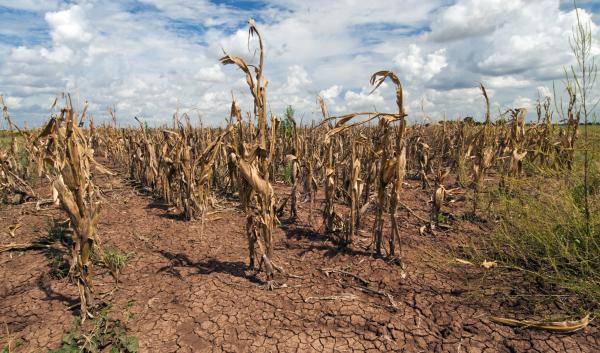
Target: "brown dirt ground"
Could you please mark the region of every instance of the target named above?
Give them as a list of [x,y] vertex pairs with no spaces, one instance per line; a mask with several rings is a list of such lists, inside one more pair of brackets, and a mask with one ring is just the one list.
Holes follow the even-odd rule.
[[[456,219],[449,231],[432,236],[419,234],[420,221],[405,211],[399,212],[403,242],[402,256],[406,277],[400,267],[372,257],[366,249],[370,242],[371,213],[351,250],[341,251],[316,229],[307,224],[309,203],[300,203],[299,222],[279,226],[274,234],[276,260],[292,277],[278,275],[277,282],[283,286],[272,291],[265,290],[261,275],[253,278],[247,270],[247,244],[244,233],[244,216],[236,207],[236,202],[221,200],[216,211],[207,217],[203,236],[199,222],[180,221],[167,206],[125,183],[120,177],[100,178],[106,199],[99,226],[99,233],[105,245],[116,246],[131,257],[122,273],[118,287],[111,297],[113,315],[121,315],[128,303],[133,317],[129,323],[131,333],[140,339],[140,352],[184,352],[225,351],[229,352],[362,351],[437,352],[597,352],[600,346],[600,334],[596,323],[575,334],[566,335],[502,326],[489,322],[490,315],[524,318],[545,315],[561,308],[555,299],[541,301],[532,309],[531,301],[522,302],[525,296],[540,292],[536,286],[514,276],[495,277],[483,268],[456,263],[458,243],[465,238],[485,235],[486,226]],[[77,295],[75,286],[67,281],[51,278],[44,249],[0,254],[0,348],[6,345],[9,338],[24,342],[17,352],[42,352],[60,345],[61,339],[71,326],[76,313]],[[0,206],[0,244],[28,241],[47,235],[50,219],[65,220],[65,215],[48,205],[38,212],[32,203]],[[410,182],[401,200],[426,219],[429,195],[418,188],[418,182]],[[320,269],[335,269],[349,272],[369,281],[369,288],[392,296],[364,292],[352,286],[354,279],[338,273],[326,274]],[[104,269],[98,269],[95,278],[96,295],[111,292],[115,283]],[[460,216],[468,206],[459,200],[445,208],[451,213]],[[3,232],[17,220],[24,225],[13,238]],[[323,199],[318,197],[315,221],[320,224],[320,205]]]

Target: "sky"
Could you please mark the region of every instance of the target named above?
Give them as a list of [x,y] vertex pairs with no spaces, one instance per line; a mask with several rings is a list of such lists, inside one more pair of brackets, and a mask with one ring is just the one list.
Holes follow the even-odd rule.
[[[97,122],[108,121],[107,107],[115,107],[121,126],[133,124],[135,115],[155,126],[171,122],[174,112],[188,113],[193,122],[202,121],[204,125],[223,125],[228,117],[232,95],[239,102],[243,111],[252,111],[250,95],[242,72],[233,66],[223,66],[218,63],[224,51],[253,63],[258,60],[256,39],[248,41],[247,19],[254,18],[265,42],[265,76],[268,81],[268,107],[274,114],[282,115],[288,105],[292,105],[298,118],[306,122],[320,117],[316,96],[324,97],[331,115],[341,115],[356,111],[396,112],[394,89],[387,83],[370,95],[369,77],[378,70],[391,70],[397,73],[405,89],[405,106],[411,122],[472,116],[480,120],[484,113],[483,99],[478,87],[480,81],[488,88],[494,115],[507,109],[525,107],[533,111],[538,97],[553,96],[553,83],[559,95],[563,93],[564,68],[575,63],[569,47],[569,38],[576,19],[572,4],[569,0],[350,0],[329,1],[313,0],[121,0],[0,0],[0,90],[16,123],[38,126],[50,117],[53,100],[63,92],[69,92],[81,105],[86,101]],[[579,0],[580,17],[591,24],[594,39],[593,54],[600,54],[600,0]]]

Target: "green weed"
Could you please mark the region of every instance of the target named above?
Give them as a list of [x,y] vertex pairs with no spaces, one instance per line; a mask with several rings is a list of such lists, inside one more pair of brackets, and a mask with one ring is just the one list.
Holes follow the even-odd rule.
[[123,321],[109,317],[110,305],[101,311],[94,320],[86,325],[87,329],[82,328],[79,318],[76,318],[72,328],[63,338],[61,347],[53,350],[49,350],[48,353],[97,353],[101,352],[120,353],[134,353],[139,351],[139,341],[137,337],[128,335],[129,329],[127,323],[129,316]]

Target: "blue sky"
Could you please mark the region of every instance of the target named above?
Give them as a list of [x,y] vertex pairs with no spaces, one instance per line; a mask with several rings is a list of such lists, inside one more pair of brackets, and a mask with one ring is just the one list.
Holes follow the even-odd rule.
[[[53,98],[66,91],[90,103],[90,110],[100,122],[107,117],[107,106],[116,106],[120,123],[127,125],[138,115],[153,125],[168,123],[175,111],[186,112],[208,124],[224,124],[232,93],[247,111],[251,111],[251,100],[241,72],[232,67],[223,67],[217,62],[224,50],[254,62],[256,42],[251,40],[249,52],[246,19],[254,17],[265,40],[267,55],[265,76],[269,81],[269,106],[274,113],[282,113],[290,103],[306,120],[319,117],[316,95],[324,96],[332,115],[361,110],[394,110],[393,90],[387,85],[370,95],[369,77],[373,72],[386,69],[395,71],[404,83],[407,110],[412,121],[450,119],[468,115],[481,118],[484,106],[477,84],[482,81],[488,89],[495,113],[517,107],[533,107],[538,96],[551,95],[553,81],[561,94],[563,68],[574,63],[567,41],[575,19],[571,2],[560,0],[444,0],[370,1],[346,0],[327,2],[312,0],[217,1],[201,0],[26,0],[16,1],[0,0],[0,92],[8,103],[12,115],[19,124],[39,125],[48,118]],[[600,1],[579,0],[582,18],[591,22],[595,39],[599,36]],[[593,51],[600,54],[596,39]]]

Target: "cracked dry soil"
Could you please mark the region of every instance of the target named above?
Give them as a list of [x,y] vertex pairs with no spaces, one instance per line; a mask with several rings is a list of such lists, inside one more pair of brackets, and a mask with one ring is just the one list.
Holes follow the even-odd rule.
[[[494,298],[494,290],[487,291],[492,300],[481,300],[470,294],[474,288],[489,290],[483,269],[454,262],[458,241],[461,237],[486,235],[479,227],[466,221],[455,221],[450,231],[433,236],[419,234],[419,220],[405,212],[399,212],[402,236],[402,258],[405,265],[405,277],[399,266],[371,257],[368,250],[373,216],[368,214],[357,240],[349,251],[341,251],[320,233],[320,197],[316,201],[314,228],[308,224],[308,203],[299,203],[299,220],[293,224],[284,223],[275,230],[275,259],[292,277],[278,276],[277,280],[281,287],[273,291],[266,291],[259,275],[253,278],[247,270],[247,244],[244,233],[244,218],[235,201],[220,201],[221,208],[207,216],[202,235],[200,222],[185,222],[170,213],[168,207],[137,191],[116,176],[98,178],[106,196],[98,232],[103,244],[117,247],[131,256],[120,277],[120,283],[110,298],[113,305],[111,314],[122,315],[126,307],[133,316],[129,323],[131,333],[140,339],[140,352],[343,352],[347,351],[452,352],[600,352],[600,336],[596,322],[576,334],[565,335],[501,326],[490,322],[489,316],[527,314],[517,304]],[[44,249],[0,254],[0,347],[4,347],[10,339],[23,341],[17,352],[43,352],[60,345],[62,337],[72,325],[78,299],[75,286],[67,281],[52,278]],[[19,219],[23,226],[13,236],[0,234],[0,243],[29,241],[47,235],[49,221],[66,219],[62,211],[48,207],[36,212],[34,203],[14,206],[0,205],[0,229],[4,230]],[[413,185],[402,193],[403,201],[423,217],[427,217],[428,194]],[[104,269],[98,268],[95,277],[95,295],[111,292],[116,284]],[[359,289],[354,278],[339,272],[326,273],[323,269],[334,269],[354,274],[368,281],[369,292]],[[498,287],[520,288],[529,284],[515,279],[515,283],[498,282]],[[448,211],[455,213],[468,206],[456,201]],[[552,311],[552,303],[544,303],[542,310]]]

